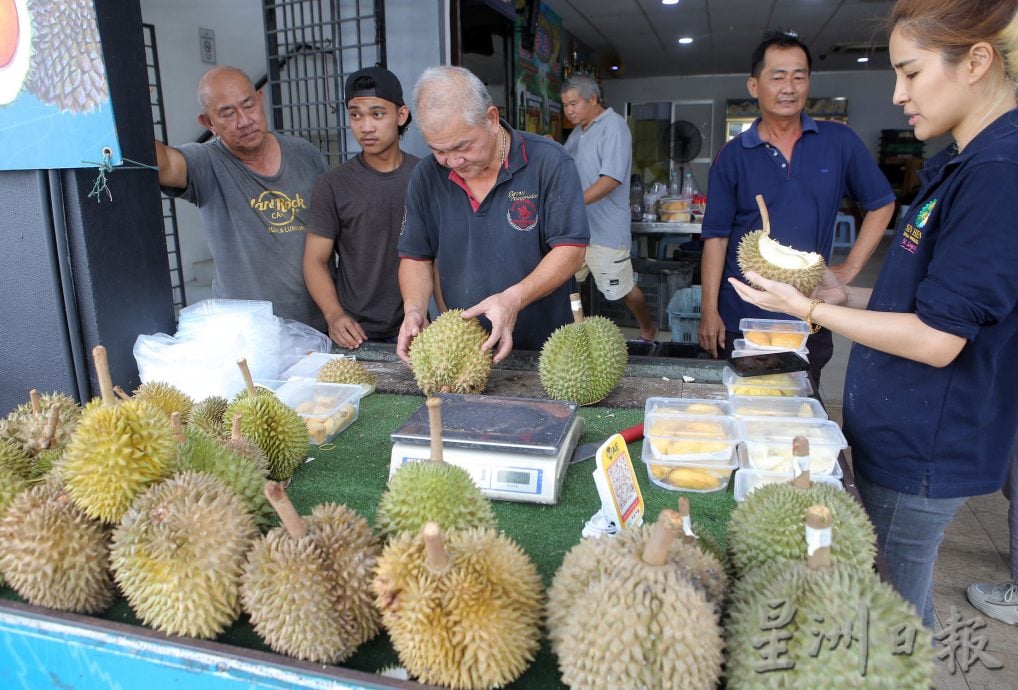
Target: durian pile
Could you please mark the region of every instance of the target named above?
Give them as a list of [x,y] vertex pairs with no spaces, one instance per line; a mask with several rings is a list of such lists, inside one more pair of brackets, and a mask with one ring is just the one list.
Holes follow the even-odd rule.
[[549,337],[542,347],[539,362],[540,381],[546,392],[553,399],[574,401],[581,405],[594,404],[604,399],[617,387],[623,376],[628,360],[628,352],[624,335],[612,321],[604,317],[593,317],[584,319],[579,294],[574,293],[570,296],[575,323],[559,327]]
[[[812,252],[804,252],[781,244],[771,237],[771,227],[768,212],[762,195],[757,195],[756,199],[762,218],[763,228],[749,233],[742,237],[737,248],[737,261],[740,269],[745,277],[746,271],[753,271],[765,278],[789,284],[805,295],[810,295],[819,285],[823,277],[826,265],[822,255]],[[796,340],[796,350],[801,344],[802,340],[800,336]],[[767,345],[777,345],[769,340]]]

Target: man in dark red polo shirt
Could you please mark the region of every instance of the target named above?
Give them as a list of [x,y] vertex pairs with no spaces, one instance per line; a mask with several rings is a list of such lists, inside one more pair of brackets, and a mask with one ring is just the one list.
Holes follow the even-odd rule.
[[560,145],[537,135],[513,130],[500,116],[482,82],[469,71],[458,67],[433,67],[424,72],[414,89],[414,108],[424,139],[433,153],[416,167],[408,188],[406,220],[399,243],[400,264],[399,275],[405,315],[398,339],[397,354],[408,362],[410,341],[428,324],[427,307],[435,288],[432,266],[437,263],[441,294],[447,307],[465,309],[464,318],[483,317],[491,333],[483,347],[496,348],[494,362],[502,361],[514,347],[537,351],[554,329],[572,321],[569,299],[573,274],[579,268],[589,241],[589,229],[576,165]]

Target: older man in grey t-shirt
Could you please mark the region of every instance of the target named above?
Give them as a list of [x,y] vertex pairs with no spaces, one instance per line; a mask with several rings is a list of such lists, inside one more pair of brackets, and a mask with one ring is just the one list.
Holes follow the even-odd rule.
[[566,149],[576,162],[582,186],[592,241],[586,252],[584,265],[576,277],[581,281],[586,279],[588,273],[593,276],[598,289],[608,300],[622,300],[637,319],[642,340],[653,341],[657,335],[658,328],[648,311],[644,294],[635,283],[630,255],[631,235],[628,185],[632,158],[632,141],[628,126],[623,117],[601,104],[599,87],[593,78],[585,74],[574,74],[563,83],[561,93],[564,113],[574,127],[565,144]]
[[160,184],[168,195],[183,198],[200,208],[214,262],[213,296],[219,298],[269,300],[277,316],[297,320],[324,331],[327,325],[305,286],[302,265],[310,194],[319,175],[329,169],[320,151],[304,140],[267,131],[261,96],[240,69],[219,66],[206,73],[198,84],[198,97],[203,109],[198,121],[219,137],[207,144],[187,144],[175,149],[156,142]]

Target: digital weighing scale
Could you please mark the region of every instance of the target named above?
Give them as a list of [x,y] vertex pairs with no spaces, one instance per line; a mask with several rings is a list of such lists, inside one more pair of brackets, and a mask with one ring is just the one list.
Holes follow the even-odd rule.
[[[485,496],[495,499],[548,504],[556,504],[570,458],[583,430],[583,419],[577,416],[577,404],[568,402],[495,396],[436,394],[442,401],[443,460],[466,470]],[[422,405],[401,427],[391,434],[393,444],[390,466],[390,477],[406,462],[430,459],[430,434],[427,408]]]

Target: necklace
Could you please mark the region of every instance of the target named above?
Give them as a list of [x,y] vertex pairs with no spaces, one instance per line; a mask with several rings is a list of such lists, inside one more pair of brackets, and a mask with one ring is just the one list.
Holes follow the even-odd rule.
[[[498,166],[504,165],[506,159],[507,149],[507,135],[503,127],[499,125],[501,145],[501,148],[498,160],[500,161]],[[485,168],[486,169],[496,162],[494,158]]]

